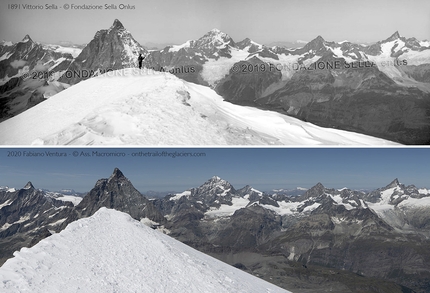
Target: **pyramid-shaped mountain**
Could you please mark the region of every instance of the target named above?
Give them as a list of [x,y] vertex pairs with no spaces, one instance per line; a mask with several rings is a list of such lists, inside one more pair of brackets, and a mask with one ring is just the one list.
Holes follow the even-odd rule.
[[70,77],[63,76],[60,80],[71,85],[89,77],[93,72],[98,71],[101,73],[111,70],[115,70],[130,67],[137,67],[137,59],[140,53],[144,55],[148,52],[133,38],[130,32],[126,30],[121,22],[117,18],[109,29],[99,30],[74,61],[68,71],[82,73],[80,74],[74,74]]
[[163,223],[164,218],[155,208],[151,201],[150,201],[137,190],[118,168],[115,168],[111,176],[107,179],[99,179],[93,188],[76,207],[77,217],[85,217],[93,215],[98,210],[102,207],[110,208],[125,212],[131,215],[135,219],[139,220],[143,218],[148,218],[159,223]]

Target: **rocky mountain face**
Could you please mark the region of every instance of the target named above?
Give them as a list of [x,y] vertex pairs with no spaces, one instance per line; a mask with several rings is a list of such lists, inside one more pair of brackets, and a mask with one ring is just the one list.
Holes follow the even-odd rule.
[[70,222],[78,218],[89,217],[102,207],[114,209],[125,212],[135,219],[140,220],[143,218],[147,218],[156,222],[163,224],[165,220],[159,211],[155,209],[154,205],[138,191],[134,187],[131,182],[127,179],[119,169],[116,167],[113,173],[108,179],[102,179],[98,180],[94,187],[75,208],[75,215],[66,221]]
[[149,52],[147,67],[159,70],[169,71],[179,77],[195,83],[211,86],[228,101],[278,111],[321,126],[336,128],[367,134],[406,144],[428,144],[430,140],[429,133],[430,85],[429,81],[430,45],[429,41],[419,41],[414,38],[405,39],[397,32],[385,40],[368,46],[349,42],[330,42],[319,36],[300,48],[270,47],[258,44],[248,38],[236,43],[227,35],[216,30],[212,30],[200,39],[187,42],[178,46],[169,46],[162,50]]
[[200,250],[292,291],[299,289],[325,292],[320,286],[332,288],[333,292],[413,292],[426,292],[429,288],[428,262],[430,255],[428,248],[428,213],[430,194],[428,190],[400,184],[397,179],[385,187],[371,192],[354,191],[346,188],[341,190],[326,188],[320,182],[300,196],[269,195],[258,191],[249,186],[236,190],[230,183],[217,177],[213,177],[201,186],[181,193],[169,195],[154,202],[170,222],[166,225],[172,236]]
[[[302,48],[291,51],[278,49],[277,52],[288,62],[278,66],[285,72],[285,83],[274,83],[255,99],[255,95],[249,95],[250,99],[260,107],[276,110],[319,125],[363,133],[407,144],[429,144],[429,129],[430,89],[427,77],[430,60],[430,48],[418,43],[414,46],[409,45],[412,41],[394,35],[386,40],[369,47],[347,43],[338,44],[324,41],[320,36]],[[229,83],[230,88],[239,88],[243,85],[238,81],[235,86]],[[234,98],[226,95],[226,99],[235,102]],[[265,62],[277,62],[265,58]]]
[[72,63],[68,69],[73,74],[69,75],[62,75],[59,81],[69,84],[73,84],[91,77],[98,74],[102,74],[109,71],[125,68],[138,66],[137,61],[139,54],[146,55],[147,51],[135,40],[129,31],[127,31],[119,20],[115,19],[114,23],[109,29],[99,30],[91,41],[85,46],[81,52]]
[[0,187],[0,243],[3,262],[12,255],[13,251],[25,246],[30,246],[47,236],[62,229],[69,223],[80,218],[91,216],[102,207],[112,208],[129,214],[135,219],[145,222],[155,229],[159,228],[173,237],[189,245],[246,271],[294,292],[324,292],[329,288],[334,292],[427,292],[430,288],[430,267],[429,230],[430,190],[412,185],[405,186],[396,179],[385,187],[369,192],[327,188],[320,183],[298,195],[289,195],[280,191],[270,194],[259,191],[248,185],[237,190],[228,181],[215,176],[199,186],[180,193],[170,194],[162,198],[150,200],[138,192],[118,168],[109,178],[98,180],[93,189],[74,205],[67,201],[67,196],[53,198],[52,194],[34,188],[30,182],[21,190]]
[[18,250],[22,247],[27,247],[32,246],[42,239],[50,235],[63,229],[66,225],[65,221],[70,215],[73,209],[73,203],[66,201],[45,196],[45,192],[34,188],[31,182],[28,182],[24,188],[18,190],[10,189],[4,189],[0,190],[0,262],[2,263],[7,259],[11,257],[14,251]]
[[8,43],[4,43],[0,45],[0,122],[16,115],[24,111],[65,89],[67,85],[57,82],[58,72],[64,72],[73,60],[73,56],[66,52],[56,51],[33,41],[27,34],[22,41],[14,44]]
[[[337,69],[328,69],[313,71],[307,70],[294,74],[290,80],[281,88],[270,94],[255,101],[259,106],[266,106],[321,126],[337,128],[363,133],[388,139],[407,144],[427,144],[430,138],[428,134],[430,123],[427,113],[430,108],[429,93],[413,87],[407,87],[399,85],[376,67],[348,68],[342,65]],[[344,64],[344,60],[329,53],[328,57],[324,55],[320,60],[326,64]],[[370,63],[363,63],[364,67]]]
[[273,84],[277,84],[282,80],[282,76],[281,72],[275,71],[270,71],[268,65],[256,57],[255,56],[250,59],[236,63],[234,69],[231,69],[232,73],[228,75],[220,81],[216,88],[217,93],[224,97],[228,101],[240,104],[258,105],[254,101],[262,96],[266,89]]

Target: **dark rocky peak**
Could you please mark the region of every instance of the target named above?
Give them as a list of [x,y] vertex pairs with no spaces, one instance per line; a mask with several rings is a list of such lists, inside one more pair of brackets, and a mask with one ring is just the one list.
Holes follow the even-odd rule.
[[314,42],[319,43],[323,43],[325,42],[324,38],[320,35],[318,35],[315,39],[310,42],[310,43]]
[[306,51],[311,50],[317,50],[323,48],[324,48],[325,42],[325,41],[322,36],[319,35],[319,36],[314,39],[308,43],[304,46],[304,49],[306,49]]
[[246,186],[236,191],[241,197],[245,197],[249,199],[251,201],[257,200],[261,198],[265,195],[267,197],[264,193],[253,188],[252,186],[246,185]]
[[31,189],[35,189],[32,183],[29,181],[24,187],[23,189],[27,189],[27,190]]
[[319,55],[327,51],[327,45],[332,45],[335,43],[328,43],[320,36],[317,37],[305,45],[304,47],[292,50],[288,50],[284,53],[288,52],[294,55],[311,54],[308,57]]
[[297,197],[297,200],[300,201],[306,200],[306,199],[319,197],[325,194],[325,190],[326,190],[322,183],[319,182],[314,186],[308,190],[301,196]]
[[419,49],[423,48],[418,40],[414,37],[410,38],[409,38],[405,40],[406,46],[415,50],[421,50]]
[[111,25],[110,30],[118,30],[125,29],[122,23],[117,19],[115,19],[112,26]]
[[388,189],[393,188],[399,186],[400,186],[400,184],[397,178],[395,178],[391,183],[387,185],[384,189]]
[[384,42],[390,42],[401,38],[401,37],[398,31],[397,31],[390,36],[390,37],[383,41]]
[[247,46],[251,45],[252,43],[251,39],[247,38],[245,38],[245,39],[241,41],[236,43],[237,47],[241,49],[242,49]]
[[249,185],[246,185],[246,186],[240,189],[238,189],[238,192],[242,194],[245,194],[251,192],[253,188]]
[[253,53],[259,50],[261,50],[261,48],[265,48],[265,46],[263,46],[254,42],[250,39],[249,38],[245,38],[245,39],[239,42],[235,43],[237,48],[241,49],[242,50],[247,47],[249,46],[248,52]]
[[318,182],[318,183],[307,191],[308,192],[315,191],[323,193],[325,189],[324,185],[322,183]]
[[25,36],[21,42],[33,42],[33,41],[28,34],[26,35]]
[[126,179],[126,178],[122,172],[117,168],[115,168],[113,172],[108,181],[114,180],[125,179]]
[[137,190],[118,168],[115,168],[109,179],[99,179],[94,187],[83,199],[76,207],[77,214],[84,217],[93,215],[100,207],[110,208],[130,214],[135,219],[139,220],[145,217],[147,217],[157,222],[162,222],[164,219],[160,212],[156,210],[155,206]]

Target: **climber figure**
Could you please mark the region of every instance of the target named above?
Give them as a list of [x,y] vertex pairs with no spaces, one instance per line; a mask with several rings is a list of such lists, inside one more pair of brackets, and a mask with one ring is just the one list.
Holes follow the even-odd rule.
[[142,65],[142,60],[143,62],[144,58],[140,52],[138,59],[139,69],[141,69]]

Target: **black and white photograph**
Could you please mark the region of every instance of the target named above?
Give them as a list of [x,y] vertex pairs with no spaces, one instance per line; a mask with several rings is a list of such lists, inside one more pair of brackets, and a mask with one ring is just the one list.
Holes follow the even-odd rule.
[[346,145],[390,146],[395,145],[425,145],[430,143],[430,1],[338,1],[293,0],[247,1],[133,1],[111,4],[100,1],[62,2],[51,4],[38,0],[1,3],[0,60],[0,145],[105,145],[186,146],[301,145],[305,146]]

